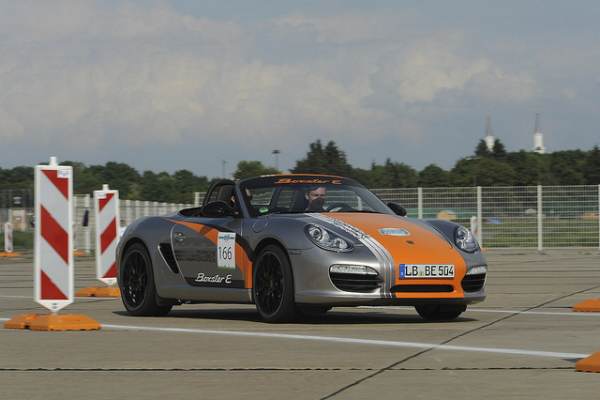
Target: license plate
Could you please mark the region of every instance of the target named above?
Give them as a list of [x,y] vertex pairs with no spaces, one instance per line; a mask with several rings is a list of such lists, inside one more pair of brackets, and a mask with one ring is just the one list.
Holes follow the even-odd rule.
[[418,279],[441,278],[453,278],[455,275],[455,270],[454,265],[436,264],[400,264],[399,269],[400,279]]

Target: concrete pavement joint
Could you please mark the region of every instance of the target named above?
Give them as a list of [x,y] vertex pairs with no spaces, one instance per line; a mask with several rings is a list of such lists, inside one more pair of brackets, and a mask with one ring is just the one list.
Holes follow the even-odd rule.
[[0,372],[259,372],[263,371],[268,372],[286,372],[325,371],[338,372],[357,371],[371,371],[375,368],[322,368],[318,367],[312,368],[289,368],[267,367],[243,368],[66,368],[58,367],[56,368],[0,368]]
[[[586,313],[564,312],[540,311],[530,311],[511,309],[495,309],[473,308],[467,308],[466,313],[490,313],[509,314],[532,315],[540,315],[561,316],[584,317],[593,317],[598,318],[600,317],[600,313]],[[399,310],[412,310],[412,307],[400,307],[394,306],[390,307],[380,306],[361,306],[360,308],[366,309]]]
[[[375,371],[375,368],[338,368],[316,367],[294,368],[265,367],[235,368],[133,368],[66,368],[62,367],[50,368],[8,368],[0,368],[0,372],[264,372],[309,372],[314,371],[337,372],[370,371]],[[453,367],[431,368],[392,368],[388,371],[490,371],[500,370],[504,371],[519,370],[572,370],[572,367],[558,366],[550,367]]]
[[[520,315],[521,311],[517,313],[513,313],[497,319],[473,329],[464,332],[446,340],[437,345],[432,346],[400,360],[352,383],[343,387],[332,393],[321,398],[321,400],[327,400],[334,397],[343,392],[385,372],[385,371],[390,370],[408,361],[416,358],[430,351],[442,348],[448,347],[447,343],[470,334],[511,318],[517,315]],[[527,308],[523,311],[527,312],[562,299],[586,292],[600,287],[600,285],[596,285],[596,286],[578,291],[552,299],[537,305]],[[580,357],[563,357],[567,359],[576,359]]]

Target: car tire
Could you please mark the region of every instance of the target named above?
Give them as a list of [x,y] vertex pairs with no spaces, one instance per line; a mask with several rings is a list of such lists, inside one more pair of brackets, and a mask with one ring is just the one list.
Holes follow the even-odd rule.
[[463,313],[467,309],[466,305],[453,305],[431,304],[427,304],[423,305],[414,306],[419,315],[424,319],[430,321],[450,321],[454,320]]
[[253,298],[258,312],[264,321],[272,323],[277,323],[290,321],[294,319],[296,310],[294,298],[294,288],[293,277],[290,263],[286,254],[279,246],[273,245],[269,245],[261,250],[254,264],[253,283]]
[[127,248],[123,257],[119,273],[119,285],[121,293],[121,299],[129,315],[137,316],[163,316],[170,312],[172,305],[165,304],[161,304],[159,296],[157,295],[151,259],[145,246],[140,243],[135,243]]

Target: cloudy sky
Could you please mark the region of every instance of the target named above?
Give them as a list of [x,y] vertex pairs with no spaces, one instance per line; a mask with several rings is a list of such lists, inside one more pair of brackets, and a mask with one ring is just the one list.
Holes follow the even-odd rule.
[[256,159],[272,165],[271,149],[281,149],[280,167],[289,168],[306,153],[308,143],[316,139],[335,140],[346,151],[351,164],[364,167],[388,157],[420,168],[431,162],[449,168],[457,158],[471,152],[483,134],[485,115],[491,114],[494,131],[509,149],[531,148],[534,113],[540,112],[547,147],[552,150],[600,145],[600,8],[599,1],[363,1],[235,0],[195,1],[24,1],[0,0],[0,167],[33,164],[51,155],[92,164],[115,160],[129,163],[137,168],[172,171],[184,168],[212,177],[221,174],[221,160],[228,160],[229,172],[240,159]]

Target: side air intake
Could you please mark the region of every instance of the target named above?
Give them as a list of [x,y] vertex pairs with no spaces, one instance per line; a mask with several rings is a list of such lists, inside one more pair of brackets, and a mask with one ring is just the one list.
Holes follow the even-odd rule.
[[171,245],[170,243],[160,243],[159,246],[159,250],[163,258],[173,273],[179,273],[179,269],[176,262]]

